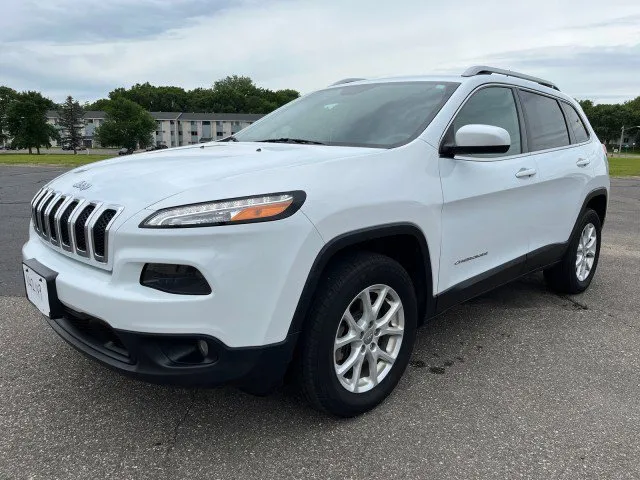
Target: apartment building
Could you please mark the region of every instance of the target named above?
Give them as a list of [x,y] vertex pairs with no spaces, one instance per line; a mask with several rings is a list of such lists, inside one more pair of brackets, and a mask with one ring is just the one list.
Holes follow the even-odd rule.
[[[187,145],[222,139],[227,136],[234,134],[262,117],[262,114],[211,113],[149,112],[156,122],[156,130],[152,134],[155,145],[164,145],[171,147]],[[95,129],[105,121],[106,115],[104,111],[86,111],[84,116],[83,143],[88,148],[100,147],[95,137]],[[48,111],[47,116],[47,122],[55,126],[59,125],[59,116],[57,111]],[[55,141],[52,146],[57,146]]]
[[156,121],[156,128],[154,140],[156,145],[166,145],[170,147],[194,144],[221,139],[227,136],[234,134],[262,117],[262,114],[228,114],[206,113],[150,112]]

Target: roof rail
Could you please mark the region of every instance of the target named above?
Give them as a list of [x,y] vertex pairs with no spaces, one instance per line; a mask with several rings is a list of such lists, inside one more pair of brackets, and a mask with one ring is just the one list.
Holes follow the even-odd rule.
[[330,86],[332,86],[349,83],[363,80],[367,80],[364,78],[359,78],[353,77],[355,78],[347,78],[343,79],[331,84]]
[[467,69],[462,75],[464,77],[469,77],[479,75],[494,74],[501,74],[534,82],[559,91],[559,88],[554,83],[537,77],[532,76],[509,70],[502,69],[481,65],[473,66]]

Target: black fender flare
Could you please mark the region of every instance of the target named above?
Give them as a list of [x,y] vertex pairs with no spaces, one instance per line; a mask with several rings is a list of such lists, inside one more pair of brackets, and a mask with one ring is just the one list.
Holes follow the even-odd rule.
[[[579,220],[585,212],[590,201],[597,197],[601,196],[605,197],[607,208],[608,206],[608,192],[606,188],[602,187],[598,187],[587,194],[584,200],[581,208],[576,219],[575,223],[568,241],[569,243],[572,237],[573,238],[575,231],[578,227]],[[602,225],[604,225],[604,216],[602,220]],[[606,208],[605,211],[606,214]]]
[[433,300],[431,263],[427,241],[423,232],[416,224],[405,222],[374,226],[347,232],[336,237],[327,242],[318,254],[311,268],[296,307],[288,333],[293,334],[302,331],[307,316],[316,290],[321,278],[322,273],[333,257],[342,250],[360,243],[392,236],[405,235],[410,235],[416,238],[420,248],[424,263],[423,267],[427,284],[425,295],[427,314],[436,309]]

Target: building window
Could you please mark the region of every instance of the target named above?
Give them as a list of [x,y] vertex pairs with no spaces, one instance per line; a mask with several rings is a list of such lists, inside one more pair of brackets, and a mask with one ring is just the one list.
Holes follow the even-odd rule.
[[191,121],[191,126],[194,127],[196,126],[196,121]]
[[[88,118],[87,123],[93,123],[93,119],[89,119]],[[57,124],[57,121],[56,122]]]
[[203,123],[202,121],[203,125],[209,125],[212,123],[209,121],[203,121]]
[[174,119],[173,121],[172,119],[170,122],[171,125],[174,125],[175,123]]
[[217,136],[220,137],[224,136],[223,135],[223,132],[217,132]]
[[193,136],[197,136],[198,134],[198,132],[196,131],[191,131],[191,135]]

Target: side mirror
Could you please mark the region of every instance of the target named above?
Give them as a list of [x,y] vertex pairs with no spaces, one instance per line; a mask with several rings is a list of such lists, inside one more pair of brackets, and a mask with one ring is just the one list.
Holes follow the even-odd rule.
[[455,145],[443,143],[440,149],[441,154],[452,157],[456,155],[477,154],[489,154],[506,153],[509,149],[511,145],[511,141],[509,133],[504,129],[496,126],[477,124],[469,124],[458,129],[455,133]]

